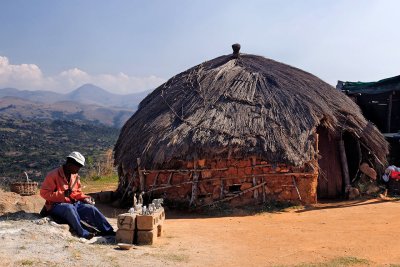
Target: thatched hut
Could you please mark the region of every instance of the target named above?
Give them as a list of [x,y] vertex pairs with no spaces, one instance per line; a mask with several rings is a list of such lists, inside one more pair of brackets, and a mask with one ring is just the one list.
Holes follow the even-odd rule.
[[[259,56],[239,53],[240,45],[235,44],[233,54],[221,56],[193,67],[173,77],[156,89],[141,102],[137,111],[126,123],[122,129],[115,147],[115,162],[120,178],[118,191],[125,196],[128,191],[143,191],[149,196],[162,196],[172,202],[182,202],[199,206],[225,201],[235,205],[272,199],[315,204],[317,198],[342,196],[350,184],[353,167],[366,160],[376,167],[386,161],[388,146],[381,133],[363,117],[357,105],[344,94],[313,75],[302,70]],[[345,150],[354,152],[349,157]]]

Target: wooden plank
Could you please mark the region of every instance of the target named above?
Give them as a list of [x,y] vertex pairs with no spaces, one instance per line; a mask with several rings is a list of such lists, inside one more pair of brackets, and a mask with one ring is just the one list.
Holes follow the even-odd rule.
[[334,135],[325,128],[320,126],[317,130],[319,136],[318,141],[318,149],[319,153],[318,166],[318,174],[317,195],[319,199],[330,198],[336,198],[342,195],[343,176],[342,171],[340,158],[338,144],[337,136]]

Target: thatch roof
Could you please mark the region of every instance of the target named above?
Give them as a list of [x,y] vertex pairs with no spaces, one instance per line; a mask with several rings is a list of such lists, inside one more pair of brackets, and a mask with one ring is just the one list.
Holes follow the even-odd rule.
[[388,145],[381,133],[363,117],[357,105],[343,93],[311,74],[296,68],[260,56],[245,54],[238,56],[234,54],[219,57],[196,66],[175,76],[156,89],[141,102],[137,111],[126,123],[122,129],[115,147],[115,164],[130,168],[136,166],[136,158],[141,158],[143,165],[147,168],[154,168],[175,159],[180,160],[191,160],[195,157],[200,158],[211,158],[242,157],[254,155],[259,156],[272,163],[286,163],[298,166],[313,159],[315,154],[313,133],[320,124],[333,132],[347,131],[360,138],[361,142],[384,163],[388,149]]

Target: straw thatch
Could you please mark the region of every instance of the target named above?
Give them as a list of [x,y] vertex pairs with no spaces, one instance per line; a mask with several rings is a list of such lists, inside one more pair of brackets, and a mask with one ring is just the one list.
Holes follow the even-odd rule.
[[126,123],[122,129],[115,147],[115,164],[126,170],[136,166],[136,158],[140,158],[145,168],[154,168],[176,160],[193,160],[193,158],[242,158],[248,156],[258,156],[272,163],[285,163],[298,166],[315,158],[314,135],[317,126],[322,126],[335,133],[348,132],[360,140],[379,161],[385,162],[388,149],[387,143],[381,133],[363,117],[357,105],[344,94],[311,74],[296,68],[256,55],[240,54],[222,56],[196,66],[175,76],[156,89],[141,102],[137,111]]

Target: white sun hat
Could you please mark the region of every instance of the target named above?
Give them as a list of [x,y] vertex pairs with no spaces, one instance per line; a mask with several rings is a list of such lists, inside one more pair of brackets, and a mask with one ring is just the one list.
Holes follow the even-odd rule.
[[75,161],[83,166],[84,166],[85,162],[85,157],[80,153],[76,151],[75,151],[71,153],[67,156],[67,158],[71,158],[75,160]]

